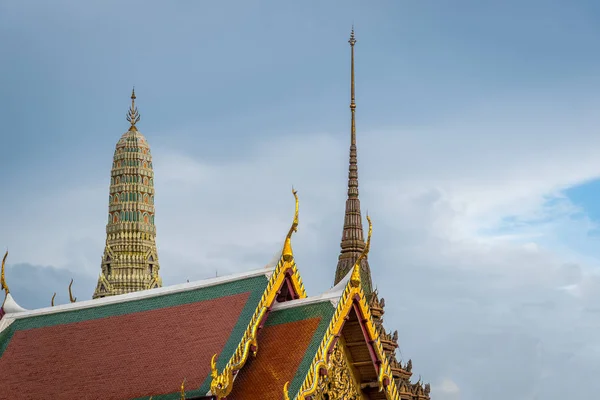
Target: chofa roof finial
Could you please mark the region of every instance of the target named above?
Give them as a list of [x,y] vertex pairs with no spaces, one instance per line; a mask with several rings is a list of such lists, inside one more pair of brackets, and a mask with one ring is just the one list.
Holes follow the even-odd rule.
[[293,253],[291,245],[291,238],[293,233],[297,232],[299,212],[299,202],[296,190],[292,186],[292,193],[295,199],[295,210],[293,222],[287,235],[284,244],[282,255],[285,261],[290,261],[293,257]]
[[7,295],[8,295],[10,291],[6,282],[5,275],[5,262],[7,258],[8,254],[8,250],[6,250],[6,252],[2,260],[2,262],[0,272],[0,289],[4,290],[6,294]]
[[69,292],[69,298],[71,303],[72,303],[76,302],[77,298],[75,297],[73,297],[72,290],[73,279],[72,278],[68,288]]

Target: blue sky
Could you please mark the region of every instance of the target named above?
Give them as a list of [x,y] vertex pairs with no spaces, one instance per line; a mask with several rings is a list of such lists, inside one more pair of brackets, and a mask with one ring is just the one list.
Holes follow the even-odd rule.
[[56,1],[0,2],[0,131],[3,155],[0,159],[0,245],[10,249],[8,279],[16,299],[27,308],[46,306],[56,290],[58,303],[67,301],[66,287],[73,276],[77,298],[90,298],[97,278],[104,241],[110,168],[115,144],[128,125],[125,117],[133,84],[142,118],[139,127],[152,146],[156,178],[157,240],[165,285],[264,266],[279,251],[294,207],[288,190],[292,184],[299,190],[302,217],[294,246],[301,272],[311,295],[327,289],[333,278],[341,232],[346,181],[349,126],[349,30],[354,21],[358,40],[356,51],[360,190],[364,213],[368,209],[374,224],[371,264],[375,282],[386,299],[388,329],[398,329],[403,359],[412,358],[416,374],[431,382],[436,400],[504,399],[497,385],[513,386],[513,399],[591,397],[600,387],[591,374],[600,368],[599,313],[600,134],[598,114],[600,107],[600,3],[588,1],[380,1],[376,3],[352,1],[115,2]]

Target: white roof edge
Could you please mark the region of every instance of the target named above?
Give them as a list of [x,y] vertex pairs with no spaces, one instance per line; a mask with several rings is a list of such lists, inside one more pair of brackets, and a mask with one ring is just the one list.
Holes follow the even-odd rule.
[[[122,303],[137,300],[193,290],[201,288],[209,287],[234,281],[264,275],[269,279],[275,270],[275,267],[265,267],[255,270],[196,281],[192,282],[145,290],[119,295],[54,306],[10,314],[11,319],[17,319],[57,313],[65,311],[71,311],[92,308],[105,305]],[[0,332],[3,330],[2,325],[0,325]],[[8,316],[9,315],[5,315],[2,321]]]
[[314,304],[328,301],[332,303],[336,307],[343,293],[343,290],[339,291],[338,290],[334,291],[330,290],[320,295],[307,297],[302,299],[292,300],[284,302],[274,304],[271,310],[275,311],[298,307],[306,305]]
[[4,315],[0,321],[0,333],[10,326],[14,321],[14,317],[13,319],[11,314],[11,316],[7,315]]

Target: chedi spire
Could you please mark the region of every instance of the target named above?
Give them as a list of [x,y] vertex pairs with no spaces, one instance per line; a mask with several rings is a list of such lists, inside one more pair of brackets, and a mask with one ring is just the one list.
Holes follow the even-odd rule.
[[[348,189],[345,212],[343,232],[341,242],[341,251],[339,258],[335,276],[335,284],[342,280],[353,267],[356,262],[359,258],[365,247],[358,188],[358,176],[357,155],[355,114],[356,110],[355,93],[354,64],[354,49],[356,42],[354,31],[353,27],[349,41],[351,48],[351,99],[350,103],[351,119],[351,130],[349,162]],[[360,270],[363,287],[366,294],[370,296],[372,289],[372,284],[370,268],[366,257],[361,260]]]
[[126,117],[131,125],[128,131],[122,135],[116,146],[111,173],[109,196],[109,207],[106,243],[101,265],[101,272],[93,298],[97,298],[148,289],[162,286],[162,281],[158,274],[159,270],[158,256],[155,242],[156,230],[154,223],[154,178],[149,144],[145,138],[137,129],[135,125],[141,119],[135,103],[136,96],[134,90],[131,97],[132,103]]

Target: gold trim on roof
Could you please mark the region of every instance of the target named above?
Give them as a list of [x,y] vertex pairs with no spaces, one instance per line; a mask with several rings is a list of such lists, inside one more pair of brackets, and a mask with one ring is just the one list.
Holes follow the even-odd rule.
[[[257,337],[259,328],[270,308],[274,303],[287,277],[291,280],[294,289],[299,298],[306,298],[306,292],[291,252],[291,245],[287,258],[285,254],[286,248],[285,244],[277,265],[258,304],[247,328],[236,350],[220,374],[216,366],[217,353],[211,359],[211,394],[220,400],[229,395],[233,388],[234,374],[243,368],[250,354],[255,356],[258,350],[258,342]],[[297,230],[298,220],[298,203],[297,192],[293,191],[296,202],[294,221],[291,228],[286,237],[286,243],[291,237],[292,233]]]
[[[357,305],[366,321],[365,326],[369,340],[373,341],[372,345],[380,365],[378,377],[379,390],[385,392],[387,400],[400,400],[399,394],[395,383],[392,378],[392,374],[388,359],[385,355],[381,342],[373,321],[365,294],[363,290],[359,272],[360,264],[358,261],[354,266],[352,274],[356,279],[351,279],[347,284],[341,296],[327,331],[319,347],[305,379],[298,392],[292,396],[288,392],[289,382],[284,385],[284,399],[305,400],[315,393],[317,389],[319,374],[328,373],[327,369],[329,356],[328,352],[336,337],[340,335],[346,317],[352,309],[353,304]],[[369,234],[365,251],[369,252],[372,226],[369,218]]]

